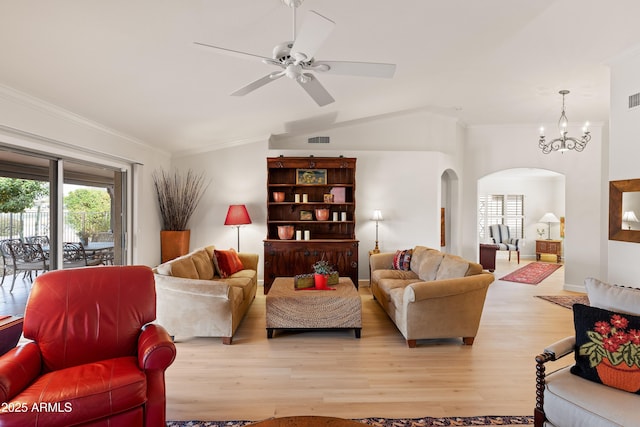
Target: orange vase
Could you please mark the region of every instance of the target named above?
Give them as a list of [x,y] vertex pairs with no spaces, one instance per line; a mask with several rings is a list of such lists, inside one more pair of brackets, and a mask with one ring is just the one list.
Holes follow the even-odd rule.
[[601,363],[596,366],[596,369],[599,377],[603,384],[630,392],[636,392],[640,390],[640,367],[634,365],[630,367],[624,362],[613,366],[607,358],[603,358]]
[[189,253],[190,234],[190,230],[173,231],[161,230],[161,259],[163,263]]

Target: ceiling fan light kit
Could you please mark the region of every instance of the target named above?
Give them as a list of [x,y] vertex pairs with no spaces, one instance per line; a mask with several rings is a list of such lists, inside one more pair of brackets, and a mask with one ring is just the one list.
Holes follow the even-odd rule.
[[299,33],[296,36],[296,9],[302,4],[303,0],[282,0],[283,3],[293,9],[293,29],[294,41],[280,43],[274,47],[271,58],[195,41],[194,44],[212,49],[220,53],[235,56],[260,59],[265,64],[280,67],[280,71],[273,72],[233,92],[231,96],[243,96],[263,86],[284,76],[297,82],[320,107],[336,101],[322,85],[312,72],[384,78],[392,78],[395,72],[396,64],[362,62],[340,61],[316,61],[314,55],[328,37],[335,26],[334,22],[314,11],[309,11]]

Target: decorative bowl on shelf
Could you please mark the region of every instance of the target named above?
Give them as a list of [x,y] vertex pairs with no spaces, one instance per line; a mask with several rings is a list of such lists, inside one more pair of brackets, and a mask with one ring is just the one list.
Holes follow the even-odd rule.
[[279,239],[284,240],[289,240],[293,238],[294,232],[294,226],[290,225],[286,225],[282,226],[277,226],[278,231],[278,235]]
[[274,202],[283,202],[285,198],[285,193],[283,192],[273,192],[273,198]]
[[330,212],[330,210],[326,208],[316,208],[315,211],[316,219],[319,221],[324,221],[328,220]]

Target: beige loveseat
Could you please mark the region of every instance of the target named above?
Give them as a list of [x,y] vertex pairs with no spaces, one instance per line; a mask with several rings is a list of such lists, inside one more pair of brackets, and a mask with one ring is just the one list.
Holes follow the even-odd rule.
[[456,256],[422,246],[416,246],[412,253],[408,270],[394,269],[394,252],[375,254],[370,257],[371,271],[371,290],[374,297],[383,308],[405,338],[409,347],[415,347],[417,339],[427,339],[461,337],[466,345],[472,345],[478,329],[488,287],[494,280],[493,274],[484,272],[481,265]]
[[[539,427],[563,427],[586,426],[609,427],[640,427],[640,420],[638,409],[640,402],[640,390],[634,387],[633,392],[626,391],[583,378],[579,372],[572,372],[578,362],[575,349],[579,346],[575,335],[563,339],[547,347],[542,354],[536,356],[536,406],[534,412],[534,426]],[[640,289],[630,288],[608,284],[593,278],[586,278],[585,283],[590,307],[616,313],[640,316]],[[566,358],[572,360],[574,364],[554,371],[547,375],[545,363],[555,361],[567,355],[574,356]],[[618,370],[617,376],[624,381],[624,376],[638,374],[624,368]],[[584,313],[584,309],[574,305],[574,309]],[[576,323],[581,318],[579,314],[573,317]],[[576,327],[577,332],[583,328]],[[619,366],[625,366],[623,361]]]
[[257,276],[258,254],[238,253],[244,269],[225,278],[221,278],[214,265],[214,246],[207,246],[153,268],[156,283],[157,303],[157,321],[165,327],[170,334],[176,338],[195,336],[222,337],[223,344],[231,344],[233,335],[244,317],[255,297],[257,289]]

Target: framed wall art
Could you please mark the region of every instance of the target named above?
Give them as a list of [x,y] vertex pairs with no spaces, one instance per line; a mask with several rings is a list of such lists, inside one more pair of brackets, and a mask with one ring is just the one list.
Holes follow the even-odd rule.
[[326,185],[327,181],[327,169],[296,169],[296,185]]

